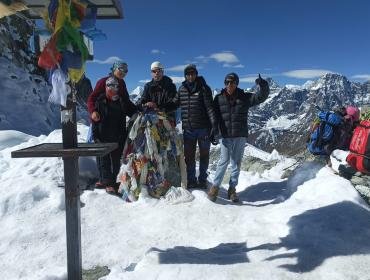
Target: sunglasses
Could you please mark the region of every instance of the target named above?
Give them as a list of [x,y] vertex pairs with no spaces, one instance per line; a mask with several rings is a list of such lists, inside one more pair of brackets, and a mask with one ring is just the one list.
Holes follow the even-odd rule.
[[128,71],[127,69],[121,68],[117,68],[120,72],[125,73],[129,72]]
[[197,74],[193,71],[189,72],[188,72],[184,75],[191,76],[193,75],[194,76]]
[[234,84],[236,84],[236,82],[231,80],[227,80],[223,83],[225,83],[225,85]]
[[118,90],[119,86],[118,84],[109,84],[105,86],[108,87],[108,88]]
[[162,70],[160,69],[154,69],[156,70],[151,70],[151,72],[156,74],[162,72]]

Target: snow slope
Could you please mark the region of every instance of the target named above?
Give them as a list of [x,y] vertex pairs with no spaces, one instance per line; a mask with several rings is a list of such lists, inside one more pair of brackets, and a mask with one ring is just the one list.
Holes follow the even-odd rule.
[[[279,156],[276,152],[269,154],[254,149],[249,145],[245,153],[257,155],[266,160],[279,159],[279,164],[262,174],[242,172],[237,190],[243,203],[236,205],[228,202],[224,188],[215,204],[207,200],[205,192],[200,190],[191,191],[195,198],[192,202],[172,205],[160,200],[142,197],[137,203],[125,203],[117,197],[107,195],[104,190],[84,191],[81,197],[84,206],[81,210],[82,248],[83,268],[87,269],[99,265],[107,265],[112,272],[103,279],[284,279],[370,279],[370,211],[350,182],[334,174],[332,170],[314,163],[305,163],[287,180],[279,179],[285,167],[292,165],[292,160]],[[45,142],[56,142],[61,140],[61,131],[57,130],[46,136],[35,137],[12,131],[0,131],[0,226],[0,268],[2,279],[66,279],[66,253],[64,189],[59,187],[63,174],[62,159],[53,158],[10,159],[10,151]],[[88,127],[79,124],[79,141],[84,141]],[[90,158],[81,162],[80,169],[86,171],[93,162]]]

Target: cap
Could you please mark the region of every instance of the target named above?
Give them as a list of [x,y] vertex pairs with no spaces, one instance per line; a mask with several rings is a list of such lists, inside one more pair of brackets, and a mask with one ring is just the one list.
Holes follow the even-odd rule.
[[225,78],[224,82],[229,81],[235,81],[238,86],[239,82],[239,78],[237,74],[233,72],[228,74],[225,77]]
[[198,74],[198,70],[197,72],[196,65],[194,64],[191,64],[187,65],[184,69],[184,75],[185,77],[187,73],[191,72],[195,72],[197,76]]
[[153,70],[158,68],[163,70],[164,68],[162,64],[158,61],[154,61],[151,65],[151,70]]

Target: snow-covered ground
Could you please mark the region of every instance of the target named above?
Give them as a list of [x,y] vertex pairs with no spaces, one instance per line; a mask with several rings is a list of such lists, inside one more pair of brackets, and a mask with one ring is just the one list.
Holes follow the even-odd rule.
[[[284,158],[276,153],[268,154],[248,146],[245,153],[257,155],[265,160],[280,160],[276,166],[262,174],[242,172],[237,190],[241,199],[242,204],[233,204],[226,200],[225,189],[215,204],[207,200],[205,191],[193,190],[194,199],[190,202],[173,205],[161,200],[144,198],[134,203],[125,203],[119,198],[106,194],[104,190],[84,191],[81,197],[84,206],[81,210],[82,248],[83,268],[88,269],[97,265],[110,267],[111,273],[103,279],[307,279],[370,279],[370,211],[350,182],[334,174],[333,170],[313,163],[305,163],[287,180],[279,179],[285,168],[292,165],[292,160]],[[66,279],[66,254],[64,189],[59,187],[63,174],[62,160],[55,158],[40,158],[12,159],[9,152],[41,143],[61,141],[61,132],[57,130],[46,136],[33,137],[14,131],[0,131],[0,270],[2,279]],[[83,159],[80,166],[83,172],[90,170],[94,162],[90,159]],[[79,141],[85,141],[87,126],[79,125]]]

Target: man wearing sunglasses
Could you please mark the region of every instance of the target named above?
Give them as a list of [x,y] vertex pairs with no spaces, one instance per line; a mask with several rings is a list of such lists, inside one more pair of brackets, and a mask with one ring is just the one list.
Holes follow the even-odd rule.
[[214,178],[213,184],[208,193],[208,197],[212,202],[216,201],[220,187],[224,177],[228,165],[231,160],[231,172],[228,191],[228,198],[233,202],[238,202],[239,199],[236,193],[242,158],[244,153],[244,149],[248,135],[248,111],[250,107],[257,105],[263,102],[267,99],[269,92],[269,87],[268,82],[259,76],[256,80],[256,84],[260,87],[258,93],[244,92],[242,89],[238,88],[239,78],[236,73],[231,73],[226,75],[224,82],[225,87],[219,94],[215,96],[214,102],[214,106],[219,126],[220,136],[221,155],[217,167]]
[[[214,131],[217,127],[216,118],[212,103],[213,103],[212,91],[202,76],[198,76],[198,72],[194,64],[190,64],[185,67],[184,72],[185,80],[180,87],[178,93],[177,97],[181,110],[181,115],[184,140],[184,152],[187,171],[187,188],[207,188],[207,171],[209,163],[210,138],[211,130]],[[199,148],[199,175],[196,179],[196,170],[195,157],[197,143]]]
[[145,107],[165,112],[168,116],[170,120],[174,122],[175,118],[175,114],[174,112],[178,106],[174,99],[176,96],[176,86],[168,76],[164,75],[164,66],[158,61],[156,61],[151,64],[151,72],[152,80],[146,84],[145,84],[143,93],[141,98],[138,102],[139,107]]

